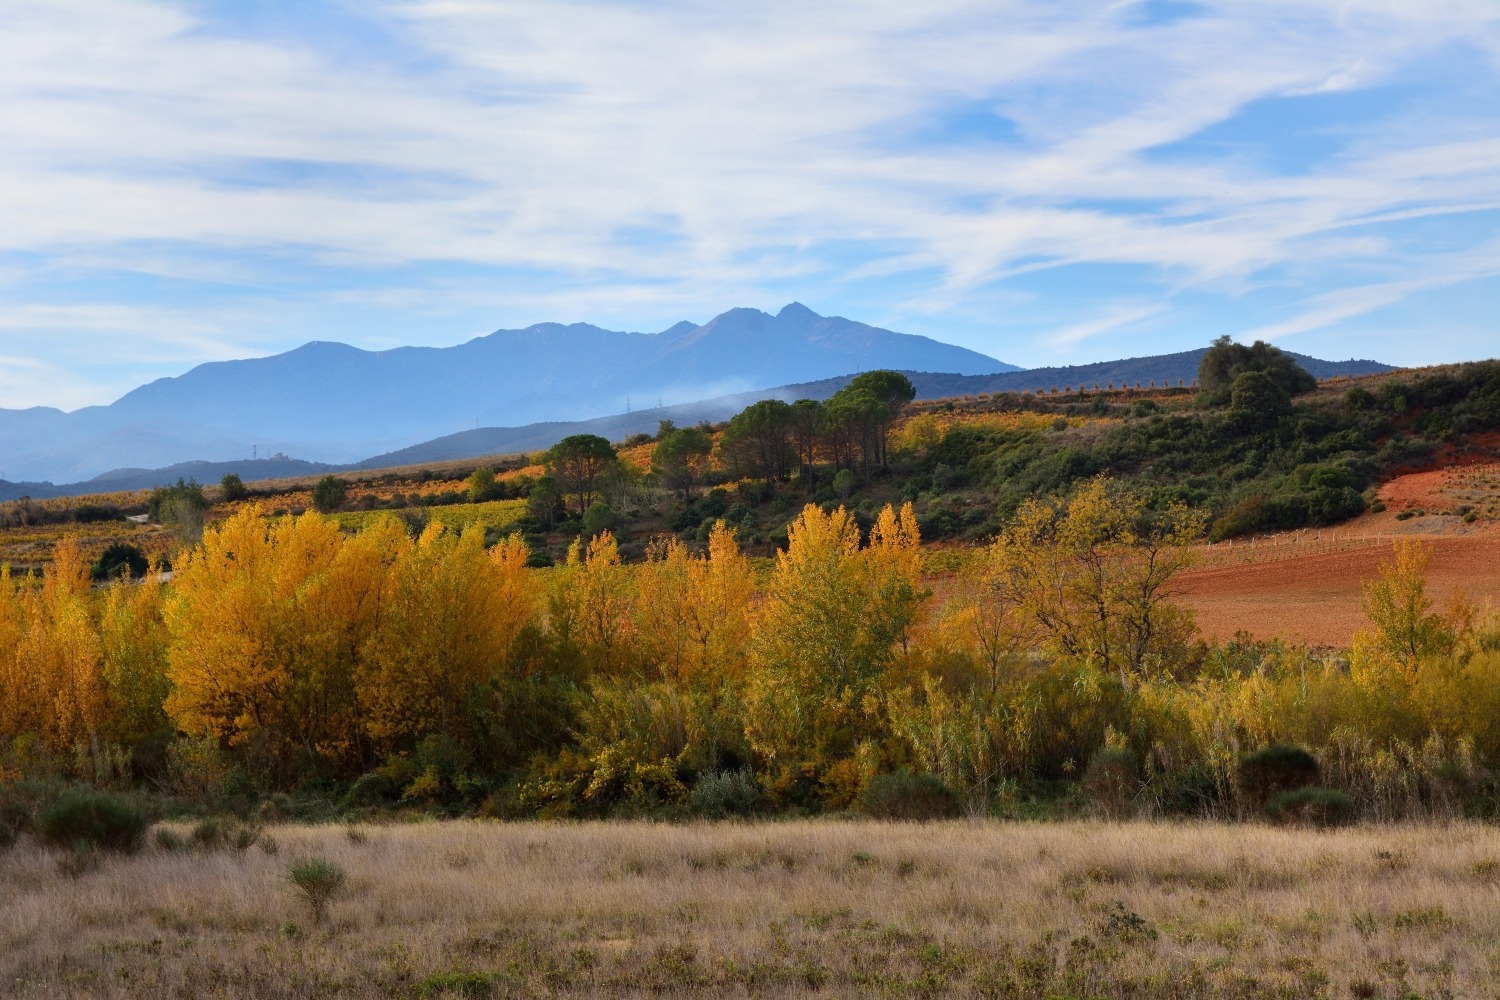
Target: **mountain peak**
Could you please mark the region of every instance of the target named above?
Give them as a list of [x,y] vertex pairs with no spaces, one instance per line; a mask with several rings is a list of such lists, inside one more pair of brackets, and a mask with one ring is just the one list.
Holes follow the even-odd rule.
[[775,317],[779,320],[816,320],[824,318],[799,302],[793,301],[782,308]]
[[879,368],[978,375],[1004,371],[1013,367],[967,349],[819,314],[794,301],[774,315],[756,308],[731,309],[701,325],[681,322],[658,334],[626,334],[583,323],[538,323],[521,330],[505,329],[447,348],[398,348],[374,353],[342,343],[315,341],[270,358],[204,364],[183,375],[133,390],[111,406],[66,416],[0,414],[0,453],[5,453],[7,478],[81,480],[118,466],[164,466],[187,460],[231,460],[270,447],[327,463],[383,451],[481,425],[500,426],[607,416],[646,399],[677,403],[828,378]]

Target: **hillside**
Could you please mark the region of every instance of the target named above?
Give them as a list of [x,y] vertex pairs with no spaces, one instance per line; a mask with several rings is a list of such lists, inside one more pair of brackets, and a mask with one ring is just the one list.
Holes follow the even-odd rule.
[[[798,399],[827,400],[853,378],[852,373],[830,378],[669,406],[645,408],[590,420],[544,422],[514,427],[485,427],[458,432],[349,465],[350,469],[374,469],[388,466],[451,460],[542,449],[571,434],[592,433],[617,441],[633,434],[654,432],[662,418],[680,425],[722,421],[759,399],[778,399],[789,402]],[[1121,386],[1136,383],[1162,385],[1188,384],[1195,380],[1205,349],[1166,355],[1115,360],[1087,365],[1023,370],[985,375],[969,375],[903,370],[916,389],[918,401],[980,393],[1011,392],[1079,386]],[[1394,370],[1391,366],[1370,360],[1330,361],[1293,354],[1301,366],[1319,379],[1375,374]]]
[[11,480],[62,482],[87,479],[122,464],[148,468],[194,460],[219,462],[243,458],[255,447],[322,462],[346,463],[470,427],[595,417],[623,411],[631,404],[676,403],[881,367],[981,375],[1011,370],[1015,367],[966,349],[811,311],[793,302],[774,316],[754,309],[733,309],[702,325],[682,322],[656,334],[616,332],[585,324],[542,323],[518,330],[501,330],[453,347],[365,351],[339,343],[315,342],[273,357],[212,363],[139,387],[112,404],[67,413],[45,408],[0,412],[0,474]]
[[[247,459],[177,462],[158,468],[116,468],[85,481],[60,485],[49,482],[10,482],[0,479],[0,500],[70,496],[108,490],[149,488],[187,477],[208,483],[231,471],[248,481],[327,471],[349,471],[438,462],[544,449],[571,433],[594,433],[617,441],[633,434],[654,432],[660,420],[669,419],[680,425],[722,421],[759,399],[827,399],[850,381],[851,373],[834,377],[668,405],[640,407],[626,412],[580,420],[553,420],[508,427],[482,427],[456,432],[344,464],[305,462],[284,468]],[[1192,382],[1205,349],[1176,354],[1116,360],[1081,366],[1008,371],[984,376],[906,370],[921,400],[969,394],[1084,386],[1171,385]],[[1369,359],[1334,362],[1294,354],[1301,366],[1320,379],[1391,371],[1391,367]],[[18,411],[30,427],[41,417],[34,411]],[[124,454],[135,453],[141,442],[118,442]]]

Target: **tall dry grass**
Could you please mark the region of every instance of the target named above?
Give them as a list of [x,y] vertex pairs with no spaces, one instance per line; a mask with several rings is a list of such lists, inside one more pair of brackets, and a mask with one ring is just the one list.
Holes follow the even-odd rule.
[[[846,822],[794,822],[758,825],[509,825],[469,821],[366,828],[355,836],[339,826],[271,829],[279,850],[176,852],[153,848],[72,877],[59,872],[58,856],[26,843],[0,860],[0,994],[29,997],[800,996],[1163,997],[1485,997],[1500,988],[1500,830],[1474,825],[1372,828],[1323,833],[1258,827],[1136,823],[887,825]],[[315,929],[285,882],[290,861],[325,856],[349,871],[349,888]]]

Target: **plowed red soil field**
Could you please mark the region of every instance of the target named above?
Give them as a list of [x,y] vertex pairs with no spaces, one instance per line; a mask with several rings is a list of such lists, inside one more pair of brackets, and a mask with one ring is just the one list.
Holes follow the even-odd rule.
[[[1361,611],[1362,581],[1379,577],[1379,566],[1391,558],[1391,545],[1376,543],[1357,548],[1239,565],[1199,568],[1183,575],[1181,603],[1195,610],[1199,626],[1207,637],[1226,639],[1241,629],[1259,638],[1280,638],[1308,644],[1346,646],[1365,621]],[[1490,531],[1470,535],[1427,538],[1434,550],[1429,572],[1428,594],[1440,603],[1459,590],[1481,606],[1500,607],[1500,533]]]
[[[1181,602],[1195,611],[1200,629],[1209,637],[1225,640],[1241,629],[1259,638],[1278,638],[1318,645],[1345,646],[1365,623],[1361,609],[1362,583],[1378,577],[1381,564],[1390,560],[1392,544],[1397,536],[1418,536],[1433,547],[1427,593],[1440,605],[1458,591],[1481,607],[1500,608],[1500,527],[1493,518],[1500,489],[1500,466],[1482,465],[1415,473],[1387,482],[1378,493],[1390,509],[1361,517],[1334,530],[1312,531],[1204,547],[1200,566],[1180,577]],[[1424,515],[1397,520],[1397,511],[1417,509]],[[1473,508],[1479,519],[1466,522],[1461,513]]]

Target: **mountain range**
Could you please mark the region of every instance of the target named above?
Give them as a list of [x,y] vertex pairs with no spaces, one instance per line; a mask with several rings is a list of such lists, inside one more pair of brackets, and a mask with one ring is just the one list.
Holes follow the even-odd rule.
[[[584,324],[540,324],[521,330],[502,330],[450,348],[401,348],[377,353],[322,341],[267,358],[212,363],[139,387],[112,404],[69,412],[46,408],[0,411],[0,500],[144,488],[186,477],[212,483],[229,471],[251,480],[406,465],[541,449],[570,434],[590,432],[615,440],[654,429],[666,417],[680,424],[724,420],[758,399],[827,399],[859,371],[888,367],[907,372],[922,399],[986,392],[1132,382],[1178,383],[1194,379],[1204,350],[1029,371],[962,348],[814,312],[794,302],[774,316],[754,309],[733,309],[700,326],[682,322],[657,334],[615,332]],[[1391,367],[1368,359],[1335,362],[1294,355],[1317,378],[1387,371]]]
[[1019,370],[986,355],[924,337],[898,333],[838,317],[823,317],[795,302],[772,315],[753,309],[733,309],[700,326],[686,321],[654,334],[616,332],[585,324],[540,323],[520,330],[501,330],[449,348],[404,347],[375,353],[332,342],[314,342],[273,357],[202,364],[180,376],[160,379],[131,391],[112,404],[67,412],[45,407],[0,411],[0,479],[56,482],[87,479],[123,465],[152,468],[193,460],[221,462],[280,452],[324,463],[345,463],[468,428],[590,418],[648,406],[680,403],[880,368],[979,375]]
[[[852,373],[843,376],[584,420],[539,422],[515,427],[488,427],[462,431],[352,464],[351,469],[376,469],[543,449],[571,434],[592,433],[616,441],[634,433],[655,432],[661,419],[670,419],[679,426],[725,420],[762,398],[826,400],[850,381]],[[969,394],[1132,383],[1185,384],[1195,380],[1206,347],[1191,351],[1071,366],[1011,371],[986,375],[906,371],[920,399],[934,399]],[[1392,371],[1392,366],[1369,360],[1327,361],[1291,352],[1299,364],[1319,379]]]

